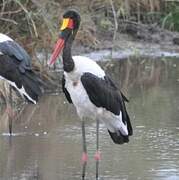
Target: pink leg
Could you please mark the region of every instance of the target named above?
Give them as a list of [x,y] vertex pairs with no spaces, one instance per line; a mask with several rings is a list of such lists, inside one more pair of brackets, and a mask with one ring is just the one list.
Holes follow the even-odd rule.
[[14,111],[13,110],[10,105],[7,105],[6,111],[8,115],[9,127],[9,133],[11,136],[12,132],[12,121],[15,117],[16,115]]
[[14,118],[15,117],[15,113],[9,104],[8,106],[7,104],[6,111],[7,113],[10,118]]
[[87,163],[88,159],[88,156],[86,152],[83,152],[81,160],[82,160],[82,164]]
[[97,151],[96,152],[94,157],[96,161],[102,160],[101,159],[101,154],[99,150]]

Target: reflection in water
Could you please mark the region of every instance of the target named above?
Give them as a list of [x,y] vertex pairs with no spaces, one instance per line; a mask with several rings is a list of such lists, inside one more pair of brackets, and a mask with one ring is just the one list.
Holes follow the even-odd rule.
[[[122,86],[123,92],[129,97],[130,102],[127,106],[134,128],[134,135],[130,139],[130,143],[126,145],[121,146],[113,144],[103,124],[100,124],[100,148],[102,151],[102,160],[100,164],[100,176],[105,180],[169,180],[175,180],[179,179],[179,120],[179,62],[176,60],[134,60],[105,62],[104,61],[103,66],[117,83]],[[81,144],[81,126],[73,106],[66,103],[64,96],[45,96],[37,106],[27,105],[21,118],[16,121],[14,128],[14,135],[10,142],[5,130],[1,130],[0,143],[0,180],[50,180],[79,180],[81,176],[80,156],[82,151]],[[95,139],[96,141],[95,129],[96,123],[90,120],[88,121],[86,130],[89,155],[89,162],[87,168],[87,180],[95,179],[95,161],[93,157],[95,152]]]

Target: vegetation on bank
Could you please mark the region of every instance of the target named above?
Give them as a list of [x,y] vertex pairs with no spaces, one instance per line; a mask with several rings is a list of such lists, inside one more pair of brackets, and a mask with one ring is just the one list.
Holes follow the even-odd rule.
[[88,45],[92,44],[95,45],[98,41],[97,37],[92,36],[96,34],[97,28],[101,31],[113,31],[118,30],[118,26],[122,21],[126,21],[147,24],[154,24],[160,26],[160,27],[169,29],[173,31],[179,31],[179,24],[178,20],[179,16],[179,2],[176,0],[89,0],[82,1],[78,0],[54,0],[50,1],[46,0],[2,0],[0,3],[0,32],[6,33],[13,37],[19,42],[21,42],[31,55],[35,55],[35,51],[40,49],[41,52],[46,51],[52,48],[52,45],[56,38],[58,32],[59,20],[64,11],[69,8],[74,8],[80,11],[83,17],[81,29],[78,36],[78,41],[83,44]]

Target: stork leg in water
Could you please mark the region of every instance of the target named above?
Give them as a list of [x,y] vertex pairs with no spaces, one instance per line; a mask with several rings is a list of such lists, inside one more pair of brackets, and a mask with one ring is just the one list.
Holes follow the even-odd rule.
[[4,81],[3,82],[3,92],[6,102],[6,112],[8,115],[8,127],[9,135],[12,135],[12,127],[13,119],[15,118],[15,114],[13,110],[13,106],[12,93],[12,86],[11,86],[7,83]]
[[[85,122],[83,119],[82,124],[82,135],[83,147],[82,162],[83,167],[82,168],[82,180],[86,179],[85,178],[86,168],[88,158],[87,155],[87,150],[86,139],[85,126]],[[99,161],[101,158],[99,150],[99,121],[97,118],[96,123],[96,151],[95,155],[96,165],[96,180],[98,180],[99,176]]]
[[99,161],[101,158],[99,150],[99,121],[97,118],[96,123],[96,152],[95,156],[96,164],[96,180],[98,180],[99,174]]
[[86,179],[85,178],[86,168],[88,157],[87,156],[87,152],[86,139],[85,126],[85,122],[86,121],[82,120],[82,135],[83,147],[82,162],[82,180]]
[[13,104],[12,101],[12,88],[13,87],[9,86],[9,102],[10,104],[8,116],[9,126],[9,134],[12,135],[12,121],[14,117],[14,113],[12,109]]

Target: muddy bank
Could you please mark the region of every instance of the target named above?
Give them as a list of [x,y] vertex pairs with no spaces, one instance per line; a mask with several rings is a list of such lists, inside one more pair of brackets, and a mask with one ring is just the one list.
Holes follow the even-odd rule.
[[[74,55],[85,54],[92,54],[95,52],[99,58],[95,57],[94,59],[102,60],[100,54],[107,54],[109,55],[112,50],[115,58],[122,59],[127,58],[130,56],[137,56],[135,55],[142,56],[160,57],[164,56],[169,57],[175,56],[174,57],[178,56],[179,50],[179,33],[166,30],[154,25],[146,25],[129,22],[123,23],[119,27],[119,29],[116,34],[114,39],[114,30],[108,31],[99,31],[94,37],[93,41],[86,42],[85,44],[79,40],[77,35],[76,43],[74,41],[73,52]],[[89,57],[94,57],[93,55]]]

